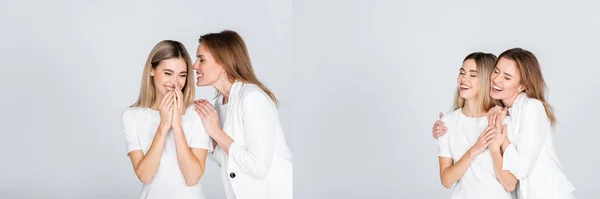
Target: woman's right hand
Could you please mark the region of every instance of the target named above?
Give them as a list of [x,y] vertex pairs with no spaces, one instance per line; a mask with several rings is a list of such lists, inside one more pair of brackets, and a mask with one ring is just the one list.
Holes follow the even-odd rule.
[[[439,120],[434,123],[432,130],[433,137],[436,139],[441,136],[445,135],[447,132],[447,128],[445,124],[445,123],[440,120]],[[443,117],[443,113],[440,113],[439,117],[440,119]]]
[[498,129],[494,126],[490,126],[485,129],[480,135],[475,145],[470,148],[471,153],[476,156],[480,154],[496,139],[498,138],[496,137],[499,133]]
[[169,93],[164,96],[162,100],[160,105],[159,110],[161,121],[160,126],[163,128],[170,129],[171,127],[173,112],[175,96],[175,92],[171,91],[169,91]]

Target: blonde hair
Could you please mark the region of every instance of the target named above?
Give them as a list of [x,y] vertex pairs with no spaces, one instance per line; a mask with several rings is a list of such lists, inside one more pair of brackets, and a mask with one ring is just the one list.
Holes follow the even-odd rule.
[[139,107],[150,108],[155,103],[156,93],[156,89],[153,78],[151,75],[151,70],[156,69],[163,60],[174,58],[182,58],[186,63],[187,73],[186,78],[186,82],[182,89],[183,96],[184,112],[193,103],[195,95],[195,89],[193,68],[190,57],[183,44],[177,41],[169,40],[164,40],[155,45],[150,53],[145,64],[139,96],[136,102],[130,107]]
[[[278,102],[274,94],[265,86],[259,81],[254,72],[246,45],[240,35],[234,31],[229,30],[225,30],[218,33],[211,33],[203,35],[199,38],[199,43],[205,46],[215,59],[216,63],[220,64],[226,72],[228,78],[232,81],[238,80],[244,83],[249,83],[254,84],[261,88],[271,99],[278,106]],[[217,91],[217,97],[221,94]]]
[[521,78],[521,83],[525,88],[525,92],[528,97],[539,100],[543,105],[548,118],[550,121],[553,128],[555,128],[556,122],[556,118],[553,112],[552,108],[547,102],[546,98],[545,91],[547,87],[542,75],[540,65],[537,59],[534,54],[529,51],[525,50],[521,48],[513,48],[506,51],[500,54],[499,58],[505,58],[516,62],[517,67],[519,70]]
[[[478,105],[477,108],[477,112],[486,112],[497,104],[497,101],[493,100],[490,95],[491,83],[490,77],[495,65],[496,60],[496,56],[490,53],[476,52],[470,54],[464,58],[463,63],[469,60],[473,60],[476,62],[477,70],[477,76],[479,80],[479,88],[477,98],[476,100]],[[453,111],[464,107],[465,103],[465,99],[460,97],[460,91],[461,90],[457,89],[453,107]]]

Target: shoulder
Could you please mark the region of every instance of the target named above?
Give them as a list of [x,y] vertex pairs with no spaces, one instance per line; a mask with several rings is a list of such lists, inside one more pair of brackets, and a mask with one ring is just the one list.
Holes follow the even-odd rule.
[[192,106],[189,106],[186,110],[184,114],[184,117],[194,120],[200,120],[200,118],[196,111],[195,112],[194,105],[190,105]]
[[526,113],[537,112],[543,112],[545,115],[545,109],[543,103],[537,99],[526,97],[525,97],[522,102],[520,109],[524,112]]
[[240,92],[240,96],[243,98],[246,98],[249,94],[258,95],[255,93],[261,93],[265,95],[267,94],[258,86],[254,84],[248,83],[243,83],[241,86]]
[[148,113],[148,108],[136,107],[128,107],[122,111],[122,115],[121,115],[123,120],[132,120],[137,117],[145,115]]
[[250,84],[244,83],[246,84],[243,84],[241,89],[240,92],[240,98],[243,103],[262,103],[266,102],[271,101],[270,98],[261,88],[254,84]]
[[461,113],[461,108],[445,113],[443,117],[440,120],[445,123],[447,124],[455,121],[459,118]]

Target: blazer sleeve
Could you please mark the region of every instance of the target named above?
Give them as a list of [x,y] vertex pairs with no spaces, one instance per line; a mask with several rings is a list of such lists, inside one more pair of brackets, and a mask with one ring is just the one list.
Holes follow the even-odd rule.
[[526,177],[535,164],[540,154],[543,145],[551,132],[551,125],[542,103],[536,100],[532,100],[523,106],[519,116],[520,124],[515,141],[508,146],[504,152],[503,157],[503,170],[509,170],[516,178],[520,180]]

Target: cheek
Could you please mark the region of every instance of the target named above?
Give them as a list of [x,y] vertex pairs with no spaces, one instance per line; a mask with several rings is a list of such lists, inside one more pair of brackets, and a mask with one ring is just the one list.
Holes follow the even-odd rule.
[[159,87],[159,86],[164,84],[164,78],[159,75],[155,75],[153,79],[155,87]]
[[478,78],[472,78],[471,80],[471,84],[472,90],[477,91],[479,88],[479,82]]
[[512,80],[510,81],[508,81],[504,82],[504,86],[505,84],[506,90],[513,92],[517,92],[519,85],[520,84],[516,81]]
[[180,87],[181,87],[185,86],[187,79],[188,78],[182,77],[178,79],[178,83]]

